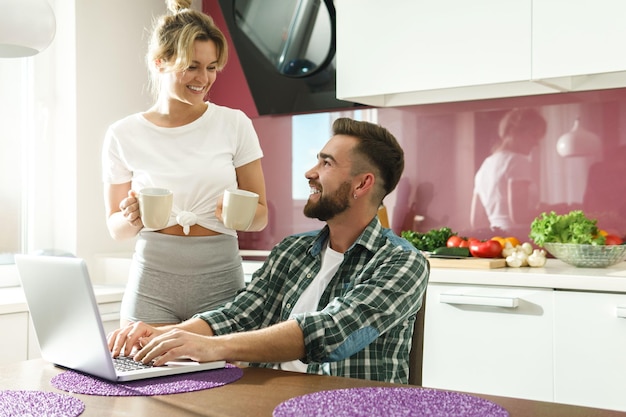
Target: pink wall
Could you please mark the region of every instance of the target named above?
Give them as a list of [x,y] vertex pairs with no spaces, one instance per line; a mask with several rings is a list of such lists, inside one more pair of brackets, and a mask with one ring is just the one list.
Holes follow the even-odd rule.
[[[406,153],[405,174],[397,189],[385,199],[392,227],[397,233],[410,229],[422,231],[447,226],[464,235],[486,238],[494,235],[491,230],[470,227],[470,207],[475,173],[497,139],[497,125],[501,116],[510,108],[533,106],[540,110],[548,124],[547,135],[532,154],[541,202],[562,212],[580,208],[590,217],[599,219],[599,227],[622,236],[626,236],[626,156],[623,150],[626,145],[626,89],[593,92],[445,104],[378,109],[378,122],[389,129],[401,143]],[[322,223],[304,220],[300,207],[291,198],[291,116],[258,117],[254,121],[265,153],[264,164],[268,199],[272,202],[270,224],[263,238],[253,238],[252,233],[242,234],[242,247],[249,249],[268,249],[285,235],[318,227]],[[586,157],[563,158],[556,152],[556,142],[561,135],[570,130],[577,116],[585,129],[599,136],[604,146],[600,154]],[[609,171],[608,177],[590,181],[589,174],[595,164]],[[519,239],[527,239],[529,229],[513,232]],[[424,221],[414,222],[415,215],[423,216]],[[302,182],[306,181],[303,174],[308,167],[302,167]]]
[[[517,107],[535,107],[542,113],[548,124],[546,136],[532,152],[532,173],[535,177],[541,203],[560,212],[566,212],[572,209],[584,209],[589,217],[597,218],[599,227],[622,236],[626,235],[626,126],[626,88],[581,93],[559,94],[503,99],[377,109],[378,121],[395,135],[405,150],[405,173],[397,189],[385,199],[392,228],[398,233],[410,229],[421,231],[447,226],[463,235],[484,238],[493,236],[492,230],[470,226],[470,212],[474,175],[498,138],[497,129],[500,118],[507,110]],[[320,222],[304,218],[299,203],[291,199],[291,116],[258,116],[235,53],[231,51],[230,63],[219,76],[210,96],[213,102],[243,109],[254,121],[265,155],[263,162],[270,208],[270,224],[263,233],[241,233],[241,247],[245,249],[269,249],[285,235],[320,227]],[[586,130],[593,132],[601,139],[602,149],[598,154],[585,157],[563,158],[556,151],[556,144],[560,136],[570,130],[577,117]],[[225,28],[216,0],[204,0],[204,10],[213,15],[220,28]],[[521,240],[527,240],[529,227],[510,232]],[[298,175],[304,181],[305,166]],[[415,215],[423,216],[423,221],[415,221]],[[595,171],[606,171],[597,176]]]

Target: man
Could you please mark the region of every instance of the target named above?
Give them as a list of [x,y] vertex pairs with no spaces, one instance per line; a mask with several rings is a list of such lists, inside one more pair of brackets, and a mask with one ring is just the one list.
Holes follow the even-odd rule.
[[305,174],[312,191],[303,214],[327,222],[322,230],[287,237],[274,248],[262,267],[255,273],[250,284],[233,301],[218,309],[200,314],[181,324],[155,328],[139,322],[114,332],[108,337],[112,355],[131,354],[133,348],[139,348],[134,359],[161,365],[174,358],[187,357],[200,362],[218,360],[250,362],[254,365],[304,372],[406,383],[408,379],[408,360],[415,316],[421,306],[429,275],[429,263],[410,243],[381,226],[376,215],[383,198],[395,188],[403,171],[404,155],[397,141],[385,128],[369,123],[340,118],[333,124],[333,136],[318,155],[317,164]]

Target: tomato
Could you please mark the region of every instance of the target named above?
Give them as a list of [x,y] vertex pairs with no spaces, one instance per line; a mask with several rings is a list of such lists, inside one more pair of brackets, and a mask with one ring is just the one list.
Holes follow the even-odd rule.
[[459,245],[459,247],[464,248],[469,248],[470,246],[470,241],[466,240],[463,240]]
[[460,245],[464,240],[463,238],[457,235],[453,235],[449,237],[446,243],[446,246],[449,247],[460,247]]
[[606,234],[605,237],[605,244],[608,245],[620,245],[623,243],[623,239],[620,237],[616,235],[610,234]]
[[491,240],[481,241],[475,240],[470,243],[470,252],[472,256],[484,258],[497,258],[501,256],[502,250],[502,246],[497,240],[493,240],[489,239]]

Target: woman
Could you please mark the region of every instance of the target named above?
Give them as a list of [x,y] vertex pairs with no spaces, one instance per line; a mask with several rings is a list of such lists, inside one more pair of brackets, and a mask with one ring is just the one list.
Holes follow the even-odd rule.
[[[108,229],[114,239],[137,238],[129,279],[122,303],[121,326],[140,320],[154,325],[173,324],[187,319],[199,312],[210,310],[231,299],[244,284],[236,231],[226,228],[221,217],[223,191],[230,188],[240,188],[259,194],[258,206],[249,231],[260,231],[266,226],[268,217],[263,173],[261,164],[262,150],[251,122],[242,112],[210,103],[204,99],[227,60],[227,46],[225,38],[209,16],[189,8],[192,0],[169,0],[168,6],[172,14],[164,16],[155,25],[147,55],[147,61],[156,98],[154,105],[145,112],[131,115],[111,125],[106,134],[103,150],[103,172]],[[142,223],[136,193],[144,187],[163,187],[174,191],[174,204],[168,225],[160,230],[145,229]]]
[[471,218],[472,228],[490,228],[492,232],[523,236],[527,235],[530,223],[535,216],[539,201],[529,154],[545,135],[547,126],[544,117],[535,109],[513,109],[504,115],[499,124],[499,132],[500,140],[489,157],[487,157],[475,175],[474,191],[471,210]]

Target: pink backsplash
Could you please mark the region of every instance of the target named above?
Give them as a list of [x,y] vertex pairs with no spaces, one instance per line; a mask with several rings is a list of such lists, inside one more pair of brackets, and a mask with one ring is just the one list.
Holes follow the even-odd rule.
[[[589,217],[598,219],[598,226],[623,238],[626,234],[626,88],[575,93],[568,93],[377,109],[378,122],[395,135],[405,150],[405,173],[397,189],[384,200],[392,229],[397,233],[410,229],[420,231],[446,226],[463,235],[486,238],[495,236],[491,230],[483,228],[474,229],[469,225],[474,175],[498,138],[498,123],[503,114],[514,107],[536,107],[547,120],[547,134],[531,155],[542,204],[560,213],[582,208]],[[210,91],[210,100],[216,103],[241,109],[252,118],[265,154],[263,162],[270,212],[268,227],[262,233],[240,233],[240,248],[269,250],[286,235],[319,228],[322,222],[305,218],[302,213],[302,201],[292,200],[292,125],[291,116],[259,116],[249,90],[217,0],[203,0],[203,10],[213,16],[217,25],[225,30],[230,47],[229,62]],[[556,152],[556,144],[560,136],[569,131],[578,117],[583,128],[597,135],[602,143],[602,149],[596,156],[563,158]],[[528,240],[529,229],[512,233],[521,240]],[[304,172],[316,162],[312,159],[309,166],[303,166],[299,176],[305,183]],[[416,215],[424,219],[416,222]],[[340,114],[350,116],[351,111]]]
[[[590,217],[599,219],[598,226],[623,237],[626,233],[626,89],[608,90],[576,93],[378,109],[378,123],[388,128],[403,145],[406,161],[404,175],[397,189],[384,200],[392,228],[397,233],[409,229],[421,231],[447,226],[463,235],[484,238],[494,236],[490,229],[471,229],[470,212],[474,174],[497,139],[497,127],[500,117],[508,110],[515,107],[535,107],[541,111],[548,124],[546,136],[532,154],[541,202],[561,213],[580,208]],[[291,198],[291,116],[265,116],[253,118],[265,155],[263,162],[270,208],[270,221],[266,230],[259,233],[241,233],[241,249],[269,249],[288,234],[319,228],[322,222],[305,218],[302,214],[302,203]],[[560,136],[571,129],[576,118],[585,129],[599,136],[604,147],[597,155],[563,158],[556,152],[556,143]],[[606,172],[602,175],[588,174],[599,166]],[[523,231],[517,238],[527,240],[528,231]],[[302,181],[306,181],[303,174],[310,166],[302,167]]]

